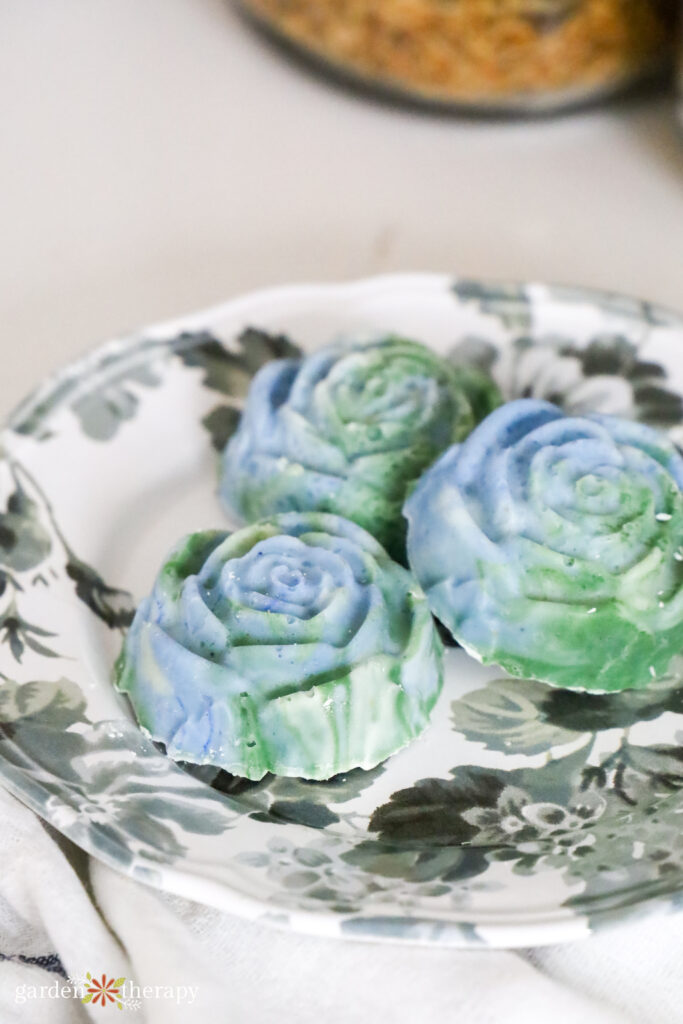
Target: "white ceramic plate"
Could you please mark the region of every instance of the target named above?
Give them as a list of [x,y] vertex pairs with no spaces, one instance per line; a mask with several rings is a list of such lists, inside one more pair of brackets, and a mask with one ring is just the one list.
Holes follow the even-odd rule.
[[561,692],[481,667],[458,648],[447,651],[447,680],[432,723],[421,739],[371,772],[355,771],[322,784],[269,778],[254,784],[206,769],[192,773],[172,763],[139,732],[125,699],[113,691],[109,674],[134,602],[146,593],[167,549],[187,531],[225,524],[215,493],[215,451],[233,427],[254,370],[290,342],[308,350],[353,331],[394,331],[423,341],[443,353],[488,365],[508,398],[528,394],[548,397],[572,410],[599,410],[644,419],[683,439],[683,320],[635,299],[540,285],[494,285],[415,274],[340,285],[296,286],[258,293],[195,316],[110,343],[49,381],[13,415],[3,435],[0,480],[0,776],[10,790],[84,849],[134,877],[183,895],[279,925],[323,934],[469,945],[516,946],[575,938],[628,912],[675,907],[683,890],[683,697],[677,669],[646,692],[603,696]]

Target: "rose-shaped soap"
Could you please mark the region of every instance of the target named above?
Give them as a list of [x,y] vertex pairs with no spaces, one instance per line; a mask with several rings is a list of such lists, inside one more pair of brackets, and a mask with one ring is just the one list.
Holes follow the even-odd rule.
[[425,596],[409,572],[392,561],[378,543],[360,527],[335,515],[288,513],[232,533],[209,531],[192,534],[176,547],[159,574],[151,595],[140,604],[117,665],[117,687],[129,695],[140,724],[177,760],[214,765],[250,779],[260,779],[266,772],[321,780],[357,767],[370,768],[405,745],[424,729],[441,685],[442,649]]
[[263,367],[253,380],[239,428],[226,447],[223,458],[220,492],[227,510],[247,522],[279,512],[316,510],[340,514],[368,529],[396,559],[405,556],[405,524],[400,511],[409,486],[432,461],[452,443],[466,436],[475,424],[475,408],[480,418],[500,401],[496,387],[477,370],[455,367],[420,344],[389,336],[378,340],[334,345],[299,360],[277,360]]
[[500,408],[484,420],[462,445],[451,448],[423,477],[406,503],[409,562],[427,594],[432,610],[468,651],[485,663],[498,663],[515,676],[527,676],[568,687],[604,691],[644,687],[653,676],[665,671],[672,656],[683,648],[683,461],[668,438],[648,426],[607,416],[570,417],[549,402],[519,399]]

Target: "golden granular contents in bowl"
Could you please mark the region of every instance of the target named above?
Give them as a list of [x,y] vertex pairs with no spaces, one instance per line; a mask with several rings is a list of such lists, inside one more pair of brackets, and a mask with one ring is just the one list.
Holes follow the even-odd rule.
[[672,0],[247,0],[247,6],[287,38],[350,72],[425,98],[474,104],[514,96],[540,97],[555,93],[599,90],[629,81],[668,57],[672,48]]

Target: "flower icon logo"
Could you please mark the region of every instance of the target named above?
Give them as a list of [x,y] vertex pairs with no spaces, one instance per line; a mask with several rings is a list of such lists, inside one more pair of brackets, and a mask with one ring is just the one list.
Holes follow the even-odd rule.
[[101,1006],[105,1006],[110,1002],[116,1005],[119,1009],[123,1008],[121,997],[121,989],[126,979],[122,977],[115,979],[111,978],[108,980],[106,974],[102,974],[101,978],[99,981],[91,976],[90,972],[86,972],[86,979],[90,983],[86,990],[86,994],[80,1002],[97,1004],[99,1002]]

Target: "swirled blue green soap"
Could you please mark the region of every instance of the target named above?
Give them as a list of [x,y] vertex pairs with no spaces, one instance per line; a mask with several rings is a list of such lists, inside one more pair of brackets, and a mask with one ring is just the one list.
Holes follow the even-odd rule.
[[666,436],[642,424],[602,415],[568,416],[549,402],[519,399],[492,412],[461,445],[452,446],[421,479],[404,507],[408,522],[408,559],[436,615],[468,651],[484,663],[497,663],[514,676],[527,676],[562,686],[603,692],[642,687],[666,670],[672,656],[683,649],[683,459]]
[[239,428],[227,444],[222,461],[220,494],[228,511],[247,523],[278,512],[315,510],[340,514],[368,529],[395,558],[405,557],[405,524],[400,510],[410,485],[442,451],[468,434],[478,419],[501,401],[490,379],[470,368],[458,368],[420,344],[397,337],[385,337],[378,340],[350,342],[330,346],[300,360],[276,360],[267,365],[254,377]]
[[186,537],[171,554],[157,577],[152,593],[139,606],[117,665],[117,687],[129,696],[140,724],[177,760],[217,766],[255,781],[267,773],[321,780],[357,767],[370,768],[407,744],[424,729],[442,683],[442,649],[425,596],[410,573],[390,559],[382,547],[362,528],[335,515],[288,513],[233,532],[203,531]]

